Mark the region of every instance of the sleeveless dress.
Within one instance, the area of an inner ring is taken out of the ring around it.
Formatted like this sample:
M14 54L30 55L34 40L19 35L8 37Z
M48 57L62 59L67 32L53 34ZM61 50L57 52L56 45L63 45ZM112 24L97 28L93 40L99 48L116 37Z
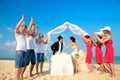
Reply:
M92 63L92 44L91 43L87 43L86 46L87 52L86 57L86 61L84 62L88 63Z
M102 49L101 51L102 44L98 44L96 47L96 51L95 49L96 53L96 63L100 63L101 65L102 61Z
M104 60L104 62L109 62L114 63L114 49L112 45L113 41L112 43L112 40L107 40L109 41L105 42L106 50Z
M77 47L76 49L75 46L72 47L74 50L71 54L74 60L75 59L78 63L79 65L78 70L81 71L88 71L88 69L85 63L85 56L83 51L81 50L77 51Z

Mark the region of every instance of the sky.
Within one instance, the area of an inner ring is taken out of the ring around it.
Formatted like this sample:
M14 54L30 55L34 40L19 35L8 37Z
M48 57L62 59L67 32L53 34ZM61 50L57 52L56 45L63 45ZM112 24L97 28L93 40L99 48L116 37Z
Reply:
M99 29L104 27L106 26L110 26L112 30L113 40L113 44L115 51L115 56L120 56L120 35L119 37L120 31L120 0L0 0L0 58L14 58L15 52L16 43L14 34L14 30L17 23L21 18L22 14L26 15L25 16L25 22L28 26L31 18L32 17L34 17L35 21L35 24L38 24L39 28L39 33L43 33L46 34L51 30L57 27L67 21L73 24L75 24L87 32L88 32L92 37L94 32L99 31ZM69 44L69 38L70 36L74 36L76 39L76 41L79 46L79 48L85 51L86 50L85 45L81 39L81 37L77 35L75 35L68 29L62 33L50 36L52 37L50 44L55 43L53 42L57 41L57 37L58 35L62 35L67 45ZM72 49L66 49L64 48L63 52L71 53ZM105 50L105 47L102 47L103 51ZM35 39L38 38L38 34L35 38ZM93 52L95 52L94 49L93 47ZM51 53L51 52L52 51L48 52Z

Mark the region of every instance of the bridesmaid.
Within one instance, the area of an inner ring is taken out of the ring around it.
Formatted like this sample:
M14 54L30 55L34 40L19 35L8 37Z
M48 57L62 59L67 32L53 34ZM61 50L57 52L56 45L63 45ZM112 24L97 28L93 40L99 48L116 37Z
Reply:
M104 58L104 62L107 64L109 64L110 69L112 73L111 72L111 77L115 77L116 75L115 74L114 61L114 49L112 45L113 43L112 39L111 28L108 26L104 27L106 28L101 29L105 35L102 39L99 38L97 34L98 33L94 33L95 36L100 42L105 44L106 48L105 57Z
M101 42L97 40L97 42L96 42L93 40L94 43L93 43L96 48L95 50L96 54L96 63L100 65L101 69L101 74L104 74L104 67L102 59L102 52L101 48L103 44L101 43L99 43ZM101 32L97 32L97 35L101 40L102 38L103 33Z
M86 57L86 61L85 61L88 68L91 74L92 71L93 73L92 62L92 49L93 43L91 37L86 33L82 34L81 33L82 38L86 45L87 52Z

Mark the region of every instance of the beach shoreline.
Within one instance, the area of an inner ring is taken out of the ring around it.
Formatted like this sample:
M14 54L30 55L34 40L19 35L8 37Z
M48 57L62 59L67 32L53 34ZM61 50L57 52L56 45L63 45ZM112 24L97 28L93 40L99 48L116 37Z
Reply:
M120 80L120 64L115 64L116 78L112 78L108 77L111 75L108 73L107 73L100 75L100 71L98 70L99 66L100 65L94 64L93 65L94 69L93 73L89 74L91 73L85 72L80 72L77 74L66 76L65 75L61 76L52 76L50 75L50 71L48 69L48 63L46 62L45 61L43 69L44 73L42 73L36 74L36 71L34 67L33 74L34 76L30 78L28 75L29 71L29 67L27 67L27 71L26 69L24 76L24 80ZM14 60L0 60L0 80L14 80Z

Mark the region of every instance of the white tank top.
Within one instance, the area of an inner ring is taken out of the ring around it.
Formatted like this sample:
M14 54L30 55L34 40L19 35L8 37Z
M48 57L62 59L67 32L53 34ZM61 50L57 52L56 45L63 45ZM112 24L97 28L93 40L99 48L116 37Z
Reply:
M30 37L26 38L27 45L27 49L34 49L34 39L31 35Z
M36 53L45 53L45 44L41 43L40 44L36 44Z
M26 37L22 34L20 34L20 35L16 37L17 47L16 45L16 50L26 51Z

